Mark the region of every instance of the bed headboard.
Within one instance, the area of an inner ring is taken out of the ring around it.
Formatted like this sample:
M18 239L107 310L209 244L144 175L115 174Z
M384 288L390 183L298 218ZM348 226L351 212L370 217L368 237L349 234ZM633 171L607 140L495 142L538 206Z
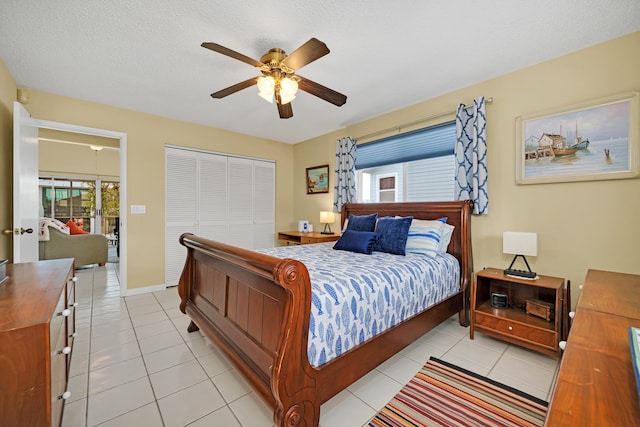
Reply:
M433 220L443 217L448 217L447 223L455 227L447 252L458 258L461 268L461 289L467 290L471 280L473 269L470 222L473 203L469 201L448 201L446 202L412 202L390 203L352 203L343 205L341 216L341 229L349 214L360 215L378 213L378 217L389 216L412 216L417 219Z

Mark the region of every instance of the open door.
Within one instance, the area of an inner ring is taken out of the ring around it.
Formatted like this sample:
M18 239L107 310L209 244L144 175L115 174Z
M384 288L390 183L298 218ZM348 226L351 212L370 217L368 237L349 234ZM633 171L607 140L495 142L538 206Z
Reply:
M36 122L19 102L14 102L14 133L13 156L13 263L35 262L39 260L38 243L38 218L39 214L38 191L38 126Z

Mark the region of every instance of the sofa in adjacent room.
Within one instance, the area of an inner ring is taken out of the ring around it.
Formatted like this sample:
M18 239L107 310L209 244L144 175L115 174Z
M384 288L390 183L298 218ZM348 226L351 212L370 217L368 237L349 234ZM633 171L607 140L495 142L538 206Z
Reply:
M55 228L49 226L49 240L43 241L39 241L39 259L43 260L65 258L75 258L75 268L87 265L94 264L104 265L107 261L108 257L108 240L104 235L98 234L66 234Z

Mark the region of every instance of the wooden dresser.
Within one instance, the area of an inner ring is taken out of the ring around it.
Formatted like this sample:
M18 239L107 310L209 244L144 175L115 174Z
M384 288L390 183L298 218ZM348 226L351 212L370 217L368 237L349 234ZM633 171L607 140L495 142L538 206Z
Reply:
M628 326L640 327L640 275L636 275L593 270L589 270L577 305L575 315L553 393L545 425L550 427L565 426L633 426L640 424L640 407L631 358Z
M65 400L70 397L67 387L75 329L75 281L73 259L60 259L7 265L8 280L0 286L0 426L60 426Z

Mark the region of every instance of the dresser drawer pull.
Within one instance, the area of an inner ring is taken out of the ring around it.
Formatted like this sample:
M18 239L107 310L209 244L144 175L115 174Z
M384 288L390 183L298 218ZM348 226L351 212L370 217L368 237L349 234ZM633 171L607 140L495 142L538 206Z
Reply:
M59 354L64 354L66 355L70 353L71 351L71 347L69 346L65 346L60 352L59 350Z
M69 305L69 308L76 307L78 306L78 302L74 302L73 304Z
M65 310L61 310L63 311L58 314L62 316L64 317L68 317L71 313L71 310L69 309L63 309Z
M512 326L508 326L508 330L511 331L513 330L513 327Z
M75 332L69 335L70 338L75 338L77 335L77 333Z
M78 279L77 276L73 276L70 280L70 281L75 282L77 282Z
M71 397L71 392L69 391L65 391L60 397L59 395L59 399L67 400L68 399Z

